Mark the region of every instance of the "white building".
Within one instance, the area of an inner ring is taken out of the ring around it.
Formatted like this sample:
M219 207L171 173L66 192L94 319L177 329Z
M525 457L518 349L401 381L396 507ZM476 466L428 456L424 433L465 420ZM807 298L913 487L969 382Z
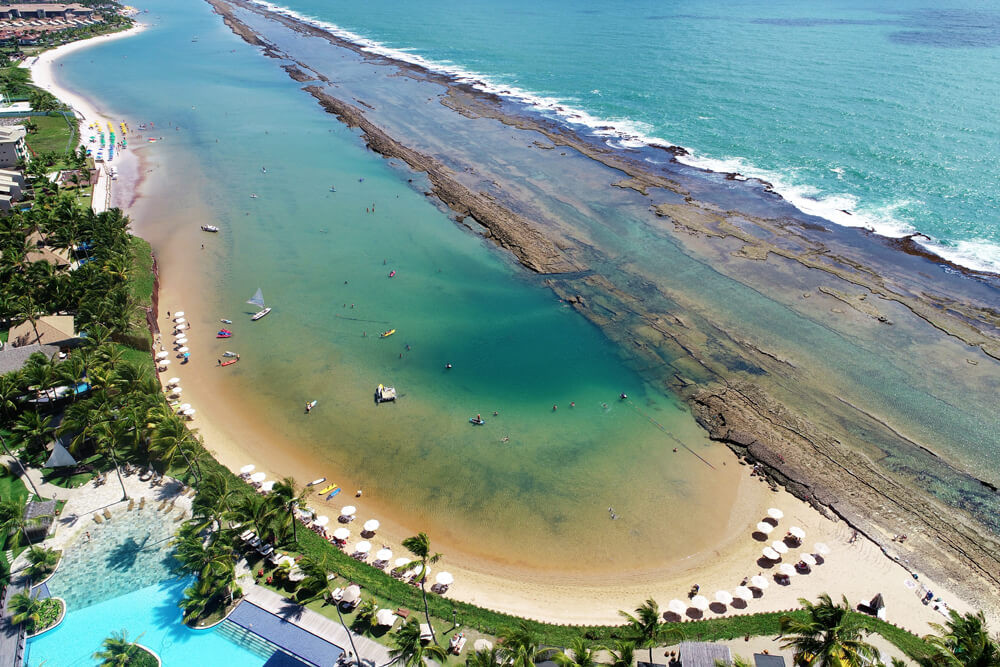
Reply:
M23 125L17 125L15 126L0 126L0 168L6 168L16 166L20 159L28 160L28 150L25 141L26 131Z

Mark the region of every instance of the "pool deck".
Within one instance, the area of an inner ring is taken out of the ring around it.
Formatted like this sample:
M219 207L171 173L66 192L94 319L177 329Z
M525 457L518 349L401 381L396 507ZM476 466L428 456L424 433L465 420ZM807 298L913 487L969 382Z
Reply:
M244 627L244 623L252 623L252 616L259 616L262 610L327 644L331 643L345 651L351 651L351 641L342 625L314 611L301 606L265 588L251 584L245 588L245 597L230 619ZM323 667L335 664L337 655L328 655L328 661L315 662L309 655L304 654L302 646L291 645L299 635L294 632L279 630L270 632L263 626L256 626L251 630L292 653ZM355 634L353 640L365 665L387 665L391 660L388 648L366 637ZM241 611L249 603L253 608Z
M8 607L9 600L14 595L22 591L22 586L15 580L8 586L4 596L2 607L2 617L0 617L0 667L18 667L22 664L23 650L23 637L18 628L11 623Z

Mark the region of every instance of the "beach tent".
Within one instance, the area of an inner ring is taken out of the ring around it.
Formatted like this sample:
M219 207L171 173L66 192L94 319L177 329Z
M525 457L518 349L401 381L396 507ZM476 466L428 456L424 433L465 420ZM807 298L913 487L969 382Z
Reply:
M76 465L78 463L63 445L56 441L53 445L52 453L44 465L45 468L51 468Z

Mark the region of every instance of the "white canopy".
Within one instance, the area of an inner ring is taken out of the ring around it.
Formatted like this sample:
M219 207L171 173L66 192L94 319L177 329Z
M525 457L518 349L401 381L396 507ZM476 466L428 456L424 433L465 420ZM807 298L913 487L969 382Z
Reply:
M772 547L768 546L763 549L762 553L765 558L776 561L780 560L780 556Z
M788 576L793 576L797 574L794 566L788 563L783 563L778 567L778 571L782 574Z
M374 532L379 528L380 524L379 520L374 519L370 519L363 524L363 529L368 532Z
M435 579L436 583L442 585L448 585L453 584L454 578L452 574L448 572L440 572Z
M347 528L341 527L335 530L333 534L334 538L340 540L347 540L350 536L350 532Z
M687 609L687 605L680 600L676 599L672 599L668 604L668 610L673 613L679 615L683 614L686 609Z
M769 508L767 511L768 516L777 520L784 518L784 513L780 509L774 508Z
M361 590L359 586L353 584L348 586L342 597L342 602L348 603L352 603L361 598Z
M156 359L163 359L169 356L169 352L165 351L164 351L157 353L155 356Z
M189 351L189 348L185 346L181 346L176 350L180 353L184 353Z
M162 359L157 362L159 365L164 367L170 365L170 362L171 363L169 359Z
M186 322L186 319L183 317L174 317L174 322L178 324L182 324Z
M761 590L768 588L769 584L768 580L764 577L760 575L756 575L751 578L751 585Z
M45 468L52 468L57 467L72 466L78 463L65 447L57 441L54 441L52 453L44 465Z
M817 565L817 560L812 554L806 553L801 555L801 561L805 563L811 567Z
M260 487L262 491L268 492L272 491L275 484L275 480L270 480L262 483Z
M324 515L325 516L320 516L314 521L315 525L322 526L326 526L329 522L329 517Z
M768 535L774 530L774 526L767 522L762 521L756 525L756 529L766 535Z
M728 605L732 603L734 599L733 595L724 590L720 590L715 592L715 600L725 605Z
M383 548L378 551L375 556L377 561L388 561L392 559L393 554L391 550L387 548Z
M804 530L797 526L791 526L788 531L791 535L800 540L804 538L806 534Z
M391 626L395 621L395 613L391 610L387 608L382 608L376 614L376 623L380 626Z
M372 546L370 542L365 540L365 541L358 542L355 546L355 551L361 553L367 553L371 550Z
M182 414L186 416L193 416L196 412L196 410L192 408L189 408L182 411Z
M784 554L789 551L789 547L779 540L780 541L774 541L771 546L776 552L780 554Z
M733 594L734 597L744 600L751 600L753 597L753 593L748 587L744 586L739 586L734 589Z
M192 408L191 404L187 403L185 403L180 405L177 409L180 411L186 410Z
M182 317L186 314L185 313L184 311L176 311L174 314L175 318L178 317Z
M351 516L355 514L357 510L354 506L349 505L341 508L340 516Z
M250 477L250 480L254 482L263 482L266 478L266 473L261 471L253 473Z
M394 563L394 567L400 567L409 564L412 560L408 558L402 557L396 559Z
M692 598L690 602L690 606L701 611L705 610L709 607L710 603L708 599L701 595L697 595Z
M179 384L180 380L180 379L176 377L171 378L167 380L167 385L170 386ZM170 353L165 353L168 354Z
M186 336L179 336L175 341L176 346L177 345L182 345L187 344L188 340Z
M821 555L826 555L830 553L830 548L824 543L816 543L814 546L815 552Z
M254 464L248 464L240 468L239 472L242 474L247 474L252 472L256 469Z

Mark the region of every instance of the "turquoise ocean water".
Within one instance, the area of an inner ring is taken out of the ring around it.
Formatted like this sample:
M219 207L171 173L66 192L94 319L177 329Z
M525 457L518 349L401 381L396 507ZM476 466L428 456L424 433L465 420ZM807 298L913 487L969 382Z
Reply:
M930 237L924 244L959 265L1000 272L1000 105L1000 9L974 0L950 0L929 4L920 0L900 0L874 5L846 0L818 4L798 1L712 3L699 0L675 4L644 0L624 4L589 0L573 2L522 0L441 0L431 3L284 0L274 5L316 19L373 48L479 81L484 87L528 98L550 112L593 127L615 127L629 138L608 131L610 142L666 142L691 149L690 164L764 178L800 208L843 225L864 226L893 237L920 231Z

